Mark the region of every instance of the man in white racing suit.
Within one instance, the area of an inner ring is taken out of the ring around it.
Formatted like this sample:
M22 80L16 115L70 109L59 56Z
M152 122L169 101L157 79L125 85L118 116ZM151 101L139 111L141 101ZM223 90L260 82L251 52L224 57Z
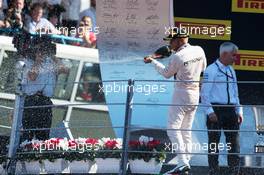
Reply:
M207 64L205 54L203 50L200 46L193 46L188 43L188 34L183 29L178 32L174 30L163 40L170 40L170 46L174 53L169 57L170 61L168 65L166 66L154 59L150 56L145 58L144 61L146 63L152 62L154 64L157 71L166 78L170 78L174 76L175 81L175 88L172 100L172 105L169 109L169 116L167 124L167 133L171 141L175 148L176 153L180 153L177 155L179 161L176 167L166 173L178 173L188 171L190 170L190 166L189 162L191 157L191 152L192 144L191 133L192 125L199 101L199 82L201 73L205 70Z

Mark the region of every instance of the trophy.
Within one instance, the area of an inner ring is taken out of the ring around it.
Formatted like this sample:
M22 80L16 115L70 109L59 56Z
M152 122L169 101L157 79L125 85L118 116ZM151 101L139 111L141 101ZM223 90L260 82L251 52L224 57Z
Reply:
M258 153L264 153L264 107L253 107L253 111L255 119L256 125L256 130L258 135L257 140L255 147L255 152Z

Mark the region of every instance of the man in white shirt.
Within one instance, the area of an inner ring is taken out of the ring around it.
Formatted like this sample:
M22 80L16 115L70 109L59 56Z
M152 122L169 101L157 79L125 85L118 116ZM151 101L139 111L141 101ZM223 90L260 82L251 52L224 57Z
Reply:
M41 140L45 140L49 139L49 134L52 122L52 107L49 105L53 105L51 98L54 94L54 90L56 85L56 79L58 74L63 73L68 73L68 69L61 64L60 66L52 57L46 55L44 48L46 43L42 43L42 44L34 46L31 51L34 52L33 58L29 58L25 59L25 65L26 65L22 83L23 83L23 90L26 95L24 105L25 107L38 106L45 106L47 107L31 108L25 108L22 121L23 129L34 129L47 128L44 130L36 130L24 131L22 136L22 140L31 140L34 138Z
M52 97L56 81L56 76L55 63L50 59L52 58L47 58L41 54L41 51L36 51L36 56L35 60L30 59L26 59L25 62L26 67L23 81L24 87L24 91L26 95L24 107L36 106L40 106L51 105L53 104L50 98ZM22 121L23 129L30 129L49 128L51 127L52 119L52 107L45 107L43 108L34 108L24 109L23 119ZM45 140L49 139L49 130L35 131L24 131L22 136L22 140L31 140L34 138L41 140Z
M204 81L205 81L202 85L201 99L203 104L206 106L207 124L207 128L210 130L220 130L216 132L208 131L208 135L209 145L215 145L215 147L210 147L207 153L212 153L219 152L218 147L221 135L221 129L228 130L239 130L240 124L243 118L243 114L242 107L238 106L240 105L238 93L237 80L235 72L231 65L232 65L236 58L238 47L234 44L230 42L226 42L220 45L220 57L213 63L206 68L204 75ZM228 149L229 147L228 153L239 153L240 149L239 142L239 132L224 132L226 137L226 143L229 144ZM214 175L219 172L218 161L218 154L212 154L208 155L209 173L210 175ZM228 164L230 167L230 174L237 175L239 170L239 155L228 155ZM218 105L232 105L228 107L218 106Z
M40 32L52 34L60 34L60 32L56 29L54 25L46 19L41 17L43 16L43 8L41 4L39 3L34 3L31 9L31 18L29 19L27 19L26 25L26 29L31 33L40 33Z
M190 166L189 162L191 157L191 150L192 146L191 133L192 125L199 101L199 83L201 72L203 72L206 67L206 59L205 54L203 50L200 46L193 46L188 43L188 34L183 30L178 31L173 31L166 39L170 39L170 48L175 52L169 57L170 61L168 67L150 57L145 58L145 62L150 62L150 61L154 64L157 71L166 78L174 77L177 82L175 82L175 88L173 96L172 104L176 106L170 106L169 111L169 116L167 126L167 133L173 145L176 145L176 152L180 154L177 155L179 161L176 167L167 173L170 174L185 172L190 171ZM182 129L189 131L178 131Z

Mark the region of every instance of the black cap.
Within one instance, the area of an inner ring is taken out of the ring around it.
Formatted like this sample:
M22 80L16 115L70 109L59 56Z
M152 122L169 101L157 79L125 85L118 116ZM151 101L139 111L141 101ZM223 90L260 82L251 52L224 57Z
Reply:
M170 30L170 34L164 38L163 39L164 41L168 41L172 39L179 38L185 38L189 37L189 34L188 33L185 29L181 28L183 29L178 28L174 28Z

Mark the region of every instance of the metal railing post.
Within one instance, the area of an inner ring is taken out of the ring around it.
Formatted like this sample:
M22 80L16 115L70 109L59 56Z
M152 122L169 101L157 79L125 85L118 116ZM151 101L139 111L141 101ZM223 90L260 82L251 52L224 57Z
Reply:
M132 109L132 105L131 105L133 97L133 92L134 80L129 79L128 83L127 94L126 104L125 117L124 125L123 142L123 149L122 154L120 167L120 171L119 175L126 175L127 168L128 156L128 148L130 133L129 129L131 124Z
M22 83L23 74L25 65L24 62L20 62L17 64L18 72L18 83L16 92L15 105L14 113L13 117L11 133L9 145L8 156L9 160L7 172L9 173L7 174L15 174L16 168L16 155L17 149L19 145L20 137L20 129L22 125L23 110L24 102L23 90Z

